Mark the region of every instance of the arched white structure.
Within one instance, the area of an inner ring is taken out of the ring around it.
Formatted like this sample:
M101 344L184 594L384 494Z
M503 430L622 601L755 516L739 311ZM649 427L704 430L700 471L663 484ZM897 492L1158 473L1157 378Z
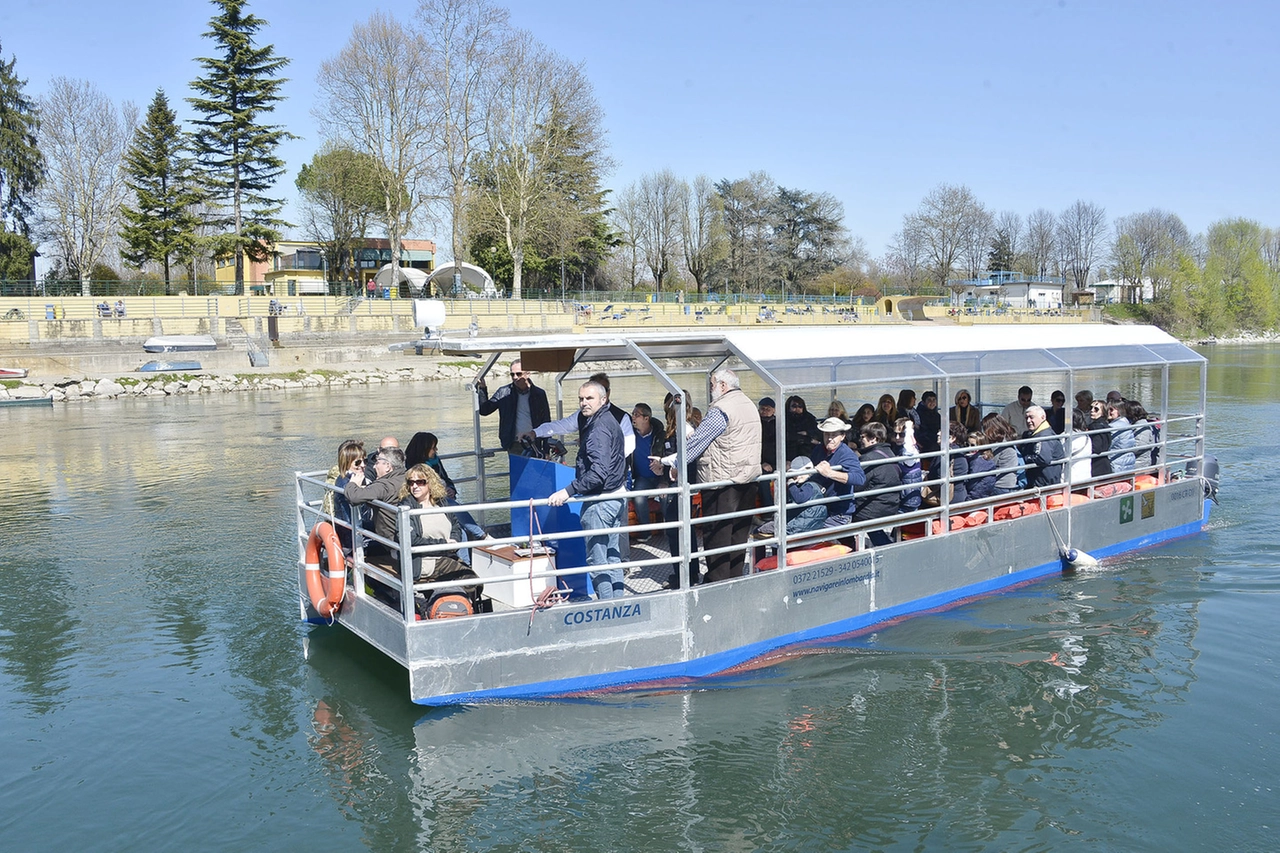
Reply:
M491 275L483 269L473 264L463 262L456 264L460 271L463 284L469 289L478 290L480 296L487 298L498 298L498 293ZM440 293L451 294L452 288L452 282L455 266L452 261L434 270L428 280L435 283Z

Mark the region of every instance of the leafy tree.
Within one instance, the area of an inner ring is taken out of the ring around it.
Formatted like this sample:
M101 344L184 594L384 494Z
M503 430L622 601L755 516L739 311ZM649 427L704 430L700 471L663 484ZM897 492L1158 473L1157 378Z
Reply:
M383 210L383 194L379 163L370 154L330 142L304 166L295 182L301 196L304 225L309 236L319 244L328 262L329 281L354 280L358 274L354 256L355 243L365 237L369 220Z
M171 263L174 257L191 255L198 223L193 211L200 198L175 112L170 107L162 88L156 94L148 110L144 124L135 132L132 144L125 155L123 165L126 186L135 194L135 207L125 206L121 210L125 223L120 235L127 246L121 255L127 263L139 268L149 261L161 261L166 294L172 294Z
M201 117L194 120L193 146L203 175L204 188L210 200L224 205L224 212L217 220L232 232L216 239L213 248L217 257L234 256L236 290L243 291L245 255L258 262L268 259L285 223L277 217L283 202L265 195L286 168L275 152L280 141L294 137L281 127L259 123L282 99L280 88L288 80L275 76L290 60L275 55L273 46L255 47L254 36L267 22L245 11L245 0L211 0L218 12L210 21L210 30L203 35L215 43L219 55L197 59L205 74L190 83L197 96L186 99Z
M38 142L39 119L36 104L23 93L26 82L15 75L16 57L4 62L0 51L0 231L6 230L28 237L30 233L28 219L32 212L31 201L44 176L45 164Z
M1221 297L1209 301L1210 308L1224 307L1227 316L1238 327L1259 330L1273 328L1279 316L1274 278L1263 259L1263 230L1258 223L1245 219L1230 219L1210 225L1207 239L1209 252L1204 268L1205 286L1221 290Z
M36 250L34 245L23 235L7 231L0 222L0 281L16 281L31 280L33 271L32 263Z
M769 278L770 258L770 242L774 227L773 206L777 186L768 174L762 171L749 173L748 178L735 180L723 179L714 185L724 209L724 221L729 247L724 269L728 279L726 284L744 292L750 290L762 293Z
M824 273L835 269L848 253L848 233L843 224L843 206L832 195L778 187L773 206L772 266L777 276L794 290Z
M23 280L31 278L35 247L28 238L30 234L28 218L32 213L31 202L44 176L45 162L38 145L39 118L36 104L23 92L26 82L15 74L16 56L5 63L0 50L0 280Z

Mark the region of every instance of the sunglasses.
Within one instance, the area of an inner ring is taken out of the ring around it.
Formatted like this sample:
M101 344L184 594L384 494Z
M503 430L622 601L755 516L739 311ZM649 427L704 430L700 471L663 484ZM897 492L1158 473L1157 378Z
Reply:
M352 463L353 466L358 467L364 467L366 463L364 459L358 459Z
M427 485L427 481L422 479L411 479L406 481L409 486L423 486Z
M529 374L526 372L511 372L510 375L513 378L521 378Z

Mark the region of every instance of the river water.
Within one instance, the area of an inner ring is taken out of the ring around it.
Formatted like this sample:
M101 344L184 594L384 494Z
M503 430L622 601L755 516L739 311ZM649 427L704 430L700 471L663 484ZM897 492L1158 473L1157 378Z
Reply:
M300 624L293 566L292 471L326 467L340 439L437 428L446 448L470 434L463 388L453 384L77 404L48 409L0 409L0 458L10 484L0 497L3 582L0 586L0 845L9 850L901 850L1272 850L1280 827L1280 673L1274 643L1280 611L1280 551L1267 483L1280 467L1280 351L1273 346L1211 349L1209 445L1223 463L1222 503L1204 535L1109 563L1097 571L1045 582L898 624L859 640L685 692L434 711L411 705L404 673L339 630Z

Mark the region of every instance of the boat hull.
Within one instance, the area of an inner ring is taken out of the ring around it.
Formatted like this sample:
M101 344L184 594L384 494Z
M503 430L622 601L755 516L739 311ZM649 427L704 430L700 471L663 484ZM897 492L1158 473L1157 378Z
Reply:
M213 337L205 335L169 335L149 338L143 344L144 351L150 353L191 352L214 351L218 348Z
M677 591L560 605L532 614L527 610L409 624L369 598L352 597L344 606L337 622L407 667L413 701L430 705L541 698L613 689L676 686L759 661L780 650L852 633L1063 572L1057 536L1101 559L1199 533L1209 517L1202 479L1190 478L1139 492L1090 501L1084 504L850 554L835 559ZM304 613L319 619L304 600ZM306 590L300 564L300 588Z

